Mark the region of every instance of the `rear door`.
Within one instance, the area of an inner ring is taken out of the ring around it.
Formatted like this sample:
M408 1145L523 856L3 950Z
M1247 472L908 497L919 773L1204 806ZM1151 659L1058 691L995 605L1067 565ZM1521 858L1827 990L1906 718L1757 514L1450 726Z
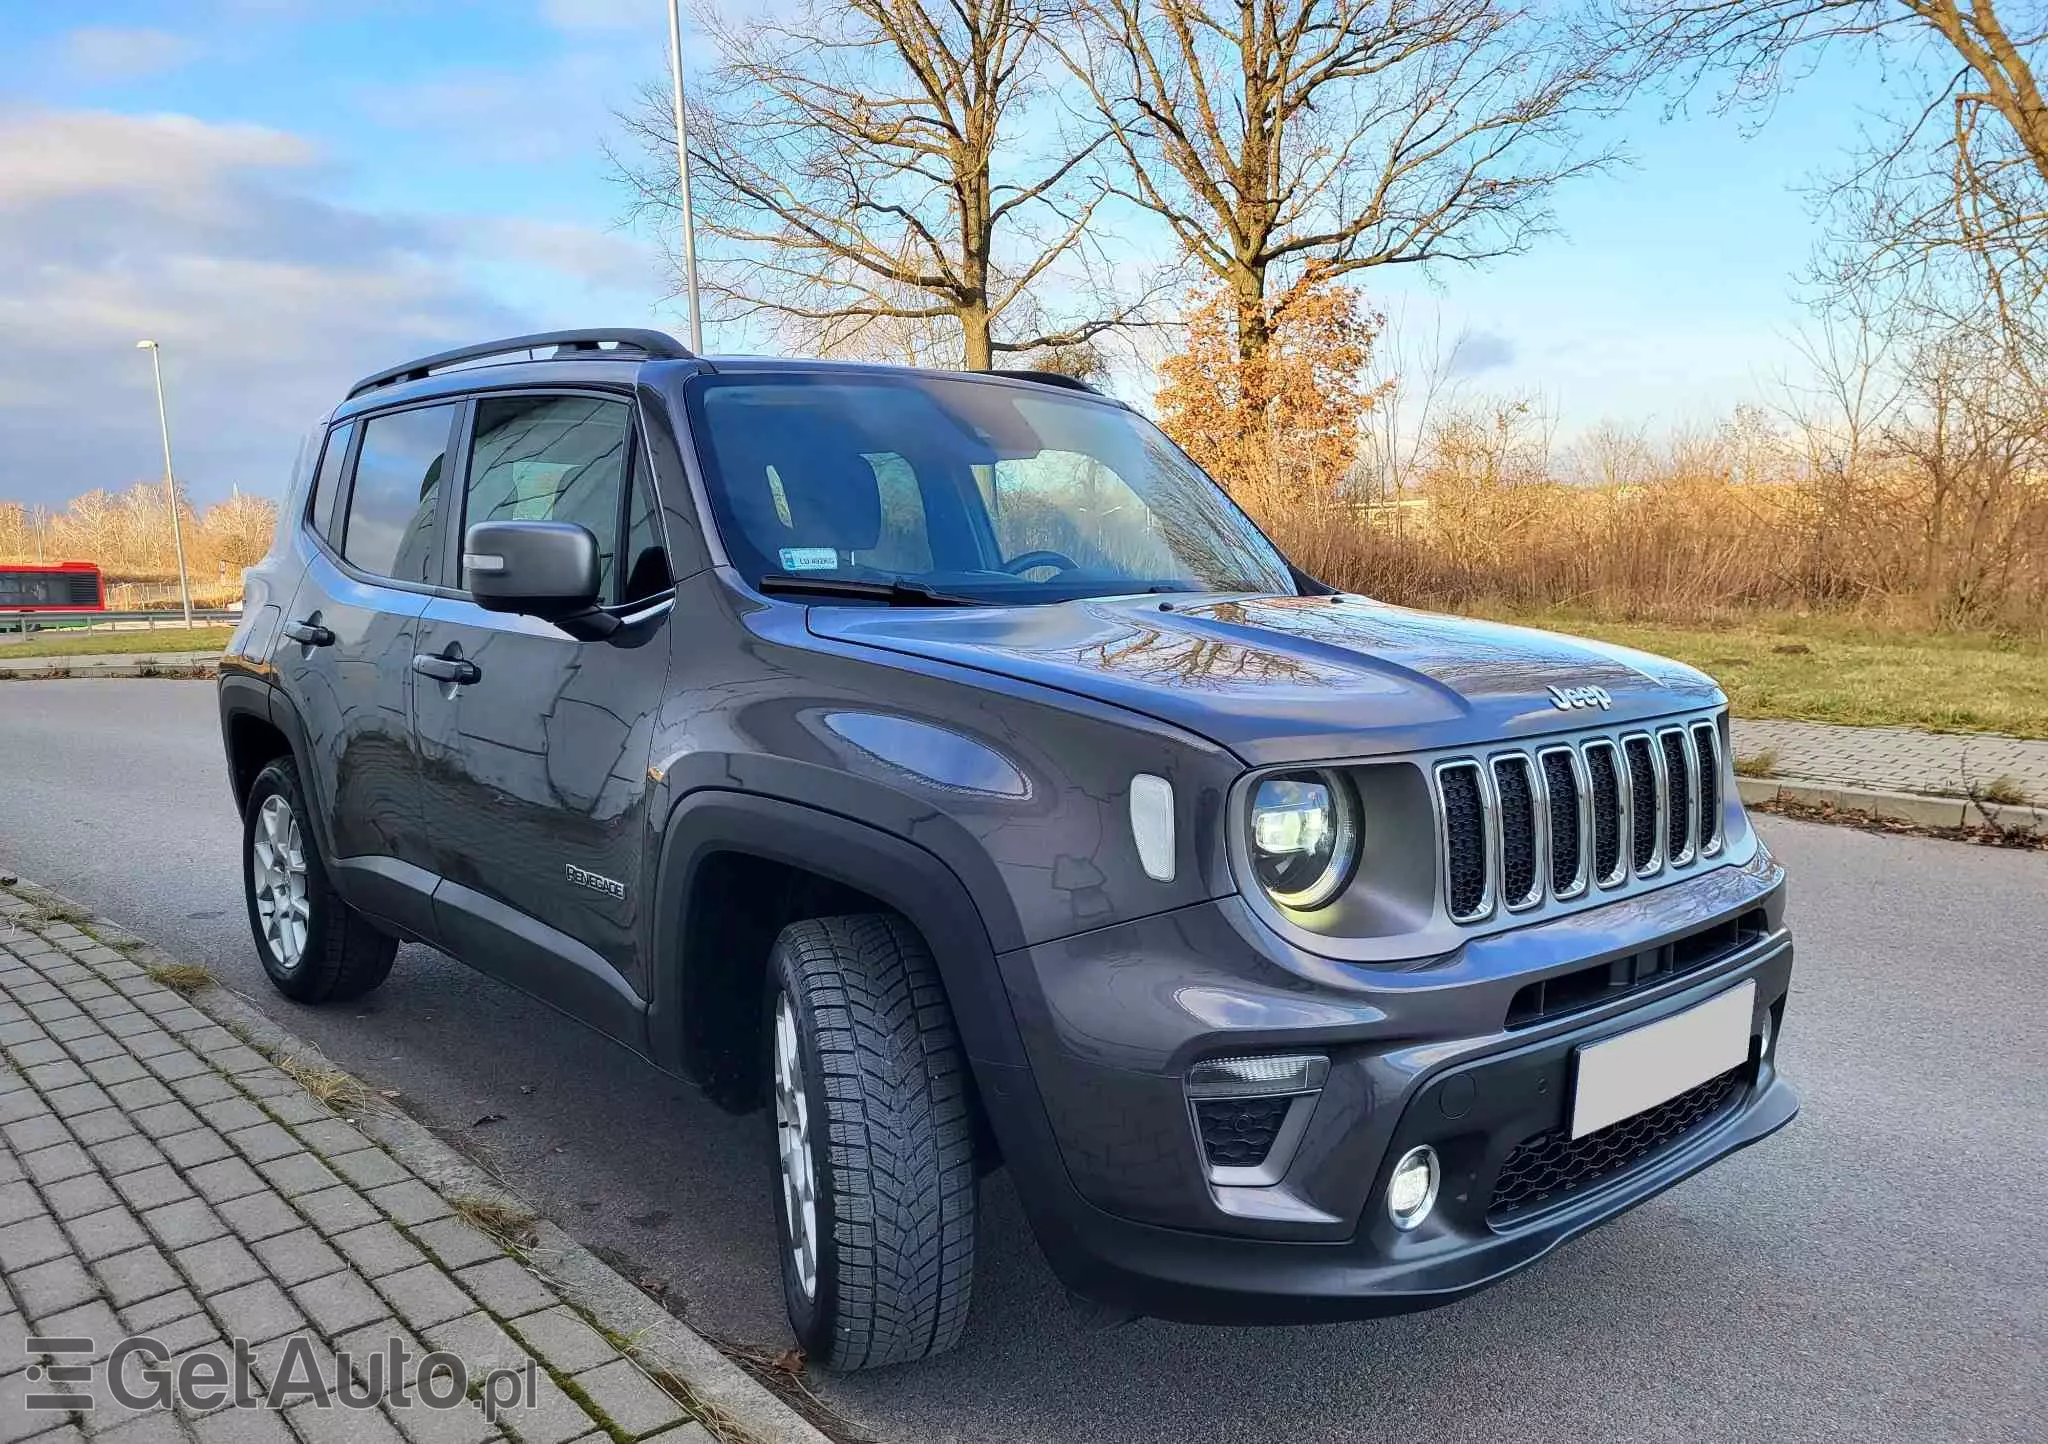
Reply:
M659 515L653 506L631 402L616 393L535 390L478 397L466 433L463 491L451 505L450 577L458 575L460 538L468 525L489 520L559 520L588 526L606 559L602 601L635 621L609 640L579 641L538 619L487 612L465 598L435 597L422 613L418 650L423 661L469 663L467 683L415 676L413 711L434 869L443 875L434 906L443 944L466 961L618 1036L638 1038L642 961L637 955L642 910L652 901L643 877L652 723L667 679L670 580Z
M308 565L286 611L275 664L307 734L310 802L327 822L328 865L351 903L423 937L434 936L430 897L435 883L427 842L409 713L419 618L441 567L443 486L460 405L440 402L360 417L329 432L306 520L311 539Z

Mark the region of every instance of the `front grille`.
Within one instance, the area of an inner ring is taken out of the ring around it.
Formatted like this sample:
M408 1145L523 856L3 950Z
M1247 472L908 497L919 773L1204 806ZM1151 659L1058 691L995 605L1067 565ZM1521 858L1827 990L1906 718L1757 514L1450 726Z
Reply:
M1537 871L1537 824L1530 768L1527 757L1518 754L1497 758L1494 767L1501 822L1502 848L1502 886L1505 905L1511 909L1525 908L1541 901L1543 894Z
M1723 1114L1737 1099L1752 1066L1747 1062L1650 1109L1574 1141L1564 1127L1535 1135L1516 1147L1498 1173L1487 1217L1490 1223L1499 1223L1553 1205L1662 1152Z
M1454 921L1476 920L1490 912L1487 894L1488 860L1486 812L1479 769L1476 764L1462 764L1440 769L1438 779L1445 832L1448 906Z
M1511 912L1580 896L1591 888L1610 889L1718 854L1723 843L1721 757L1717 722L1702 720L1657 731L1589 736L1528 751L1502 750L1483 760L1460 759L1437 763L1433 773L1443 828L1442 857L1445 906L1453 922L1475 923L1493 916L1497 902Z
M1256 1167L1265 1161L1295 1099L1288 1097L1200 1100L1194 1105L1206 1160L1211 1167Z

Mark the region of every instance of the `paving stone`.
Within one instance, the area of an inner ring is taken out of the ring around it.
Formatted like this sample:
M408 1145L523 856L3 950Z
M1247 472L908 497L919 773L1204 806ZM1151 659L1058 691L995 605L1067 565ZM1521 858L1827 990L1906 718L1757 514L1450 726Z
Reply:
M377 1207L402 1225L410 1227L449 1215L453 1212L440 1196L424 1184L412 1179L407 1180L368 1191L368 1196Z
M332 1337L382 1317L386 1312L385 1306L367 1284L349 1272L339 1272L292 1289L292 1297L326 1335Z
M227 1408L190 1421L187 1427L198 1444L297 1444L283 1413L262 1408L254 1409ZM365 1434L365 1440L374 1439L373 1435Z
M228 1231L219 1216L202 1201L195 1197L145 1213L142 1218L145 1225L163 1246L173 1249L207 1241Z
M535 1370L533 1402L516 1404L503 1410L496 1421L514 1434L524 1444L560 1444L589 1437L597 1444L610 1444L610 1436L602 1432L591 1434L597 1422L544 1371Z
M113 1207L70 1221L67 1227L78 1255L89 1263L147 1244L149 1240L142 1226L127 1208L118 1204Z
M138 1003L156 1014L159 1024L174 1033L185 1033L209 1026L212 1021L198 1010L181 1001L159 1010L138 998Z
M265 1120L255 1126L223 1131L229 1143L247 1158L259 1163L281 1158L304 1150L298 1140L279 1124ZM207 1105L206 1111L225 1108L230 1105Z
M216 1067L231 1074L238 1075L263 1072L272 1068L270 1061L246 1045L237 1043L229 1048L209 1054ZM187 1038L197 1035L188 1033Z
M61 1219L79 1218L115 1206L119 1201L104 1179L96 1173L88 1173L64 1180L45 1189L44 1196L49 1208Z
M92 1170L93 1165L84 1150L74 1143L64 1143L19 1155L26 1175L40 1185L47 1186Z
M23 1179L0 1186L0 1226L5 1226L25 1219L46 1216L48 1211L34 1187L27 1180Z
M50 1112L39 1095L25 1088L0 1096L0 1124L7 1123Z
M457 1278L487 1309L503 1318L511 1318L553 1305L556 1301L554 1295L530 1272L515 1260L508 1257L483 1263L458 1271Z
M263 1277L263 1268L249 1248L231 1234L173 1252L173 1261L202 1297L210 1297Z
M153 1332L159 1329L166 1329L195 1315L205 1318L204 1310L197 1296L188 1288L177 1286L145 1299L122 1306L120 1312L122 1323L134 1332ZM205 1340L201 1338L173 1348L173 1352L181 1352Z
M339 1182L335 1174L310 1151L299 1151L266 1161L259 1165L259 1172L281 1193L292 1198L329 1189Z
M414 1329L423 1331L473 1311L476 1304L434 1264L423 1264L376 1279L375 1286L401 1318Z
M98 1292L94 1279L76 1258L66 1255L23 1269L8 1269L7 1283L16 1301L32 1321L77 1306L96 1296Z
M210 1203L218 1205L266 1188L265 1182L249 1165L239 1158L228 1157L189 1169L186 1175L188 1183Z
M5 1125L0 1131L0 1137L4 1137L7 1147L18 1155L75 1141L64 1120L53 1113L45 1113Z
M85 1063L85 1069L92 1078L103 1086L110 1087L149 1078L148 1072L139 1061L122 1051ZM114 1094L115 1102L126 1103L120 1095Z
M684 1420L688 1416L678 1402L658 1387L632 1361L622 1359L576 1375L572 1379L593 1405L626 1434L636 1437Z
M298 1307L270 1280L262 1279L214 1297L208 1304L230 1335L247 1339L254 1343L273 1338L302 1326L305 1320Z
M112 1309L102 1298L93 1297L60 1312L38 1317L34 1325L39 1333L52 1337L85 1337L96 1345L88 1360L96 1362L105 1359L122 1336L123 1331Z
M32 1390L40 1395L51 1387L44 1383L30 1384L23 1372L0 1378L0 1444L13 1444L39 1435L39 1444L82 1444L83 1437L75 1426L68 1424L66 1413L31 1411L26 1407L26 1395Z
M402 1166L380 1149L373 1147L359 1147L353 1151L331 1155L328 1160L331 1168L359 1188L367 1191L402 1182L410 1176Z
M523 1368L531 1358L528 1351L486 1313L473 1311L424 1329L424 1336L430 1345L456 1354L464 1363L472 1380L491 1370Z
M432 1253L449 1269L457 1269L503 1255L503 1250L498 1244L464 1221L451 1215L410 1228L411 1235Z
M126 1307L157 1296L180 1286L181 1280L162 1253L154 1246L144 1246L92 1262L91 1269L109 1299L118 1307Z
M117 1104L133 1113L159 1105L176 1101L168 1088L159 1080L147 1076L113 1084L107 1090Z
M63 997L46 1001L39 1001L25 1004L31 1015L46 1026L61 1019L80 1016L83 1010Z
M136 1134L135 1128L118 1108L109 1108L65 1120L78 1141L89 1146Z
M200 1105L199 1110L206 1123L226 1136L242 1130L257 1127L267 1122L267 1117L255 1104L237 1094L217 1102Z
M251 1244L301 1226L301 1216L276 1193L265 1192L237 1199L220 1206L217 1213L239 1237Z
M336 1235L332 1241L353 1266L366 1277L373 1279L424 1263L424 1254L387 1222L380 1221L366 1227Z
M86 1114L109 1107L110 1100L109 1091L88 1080L46 1094L45 1100L54 1113L66 1118Z
M81 1066L60 1054L58 1061L20 1067L21 1071L32 1085L46 1094L55 1089L74 1085L89 1080Z
M618 1352L582 1318L566 1306L557 1306L513 1320L508 1326L547 1366L563 1374L577 1373L619 1357Z
M5 1149L0 1149L0 1184L26 1181L18 1159L15 1155Z
M702 1423L691 1421L649 1437L643 1444L716 1444L714 1437Z
M172 1163L189 1172L204 1164L232 1157L232 1151L224 1140L210 1130L202 1129L176 1135L161 1141L161 1150Z
M455 1409L440 1409L431 1407L416 1398L410 1405L391 1408L390 1415L410 1444L477 1444L498 1437L498 1430L485 1419L477 1403L466 1400Z
M350 1127L335 1117L332 1109L301 1089L295 1080L279 1073L274 1081L263 1075L241 1075L237 1080L243 1087L262 1096L265 1109L281 1122L295 1126L331 1121Z
M345 1268L345 1260L312 1229L303 1228L269 1238L255 1245L255 1253L272 1276L288 1286L307 1282Z
M108 1175L115 1176L161 1166L165 1158L151 1141L139 1134L133 1133L110 1138L90 1146L90 1151L99 1168Z
M141 1109L131 1114L138 1127L153 1138L163 1139L202 1127L199 1115L188 1105L174 1098Z
M358 1128L343 1120L328 1114L314 1120L295 1124L293 1130L305 1145L328 1157L363 1149L372 1143Z
M119 1040L101 1030L96 1030L91 1035L74 1038L66 1041L67 1050L91 1072L93 1063L128 1057ZM103 1083L108 1080L98 1079Z
M203 1076L216 1076L207 1062L181 1046L149 1060L148 1069L167 1084Z
M28 1024L22 1034L23 1041L16 1041L0 1032L0 1046L6 1046L11 1063L18 1070L41 1065L65 1061L68 1056L65 1049L48 1037L40 1026Z
M306 1444L405 1444L404 1437L383 1410L323 1409L301 1407L290 1414L293 1427Z
M159 1165L121 1174L114 1178L112 1185L133 1210L144 1211L189 1198L193 1192L180 1175L167 1164Z
M230 1099L240 1100L241 1095L232 1082L223 1076L209 1070L171 1083L172 1090L191 1106L198 1108L204 1105Z
M104 1025L108 1032L127 1039L127 1050L135 1056L147 1058L177 1049L180 1045L174 1036L157 1027L153 1020L138 1011L105 1018Z
M19 1049L30 1044L47 1041L47 1035L39 1023L31 1018L0 1025L0 1047L6 1048L15 1056L19 1056ZM35 1061L51 1061L64 1055L62 1050L53 1046L48 1053Z
M188 1438L175 1414L167 1411L152 1411L137 1416L107 1431L96 1431L93 1437L104 1444L188 1444Z

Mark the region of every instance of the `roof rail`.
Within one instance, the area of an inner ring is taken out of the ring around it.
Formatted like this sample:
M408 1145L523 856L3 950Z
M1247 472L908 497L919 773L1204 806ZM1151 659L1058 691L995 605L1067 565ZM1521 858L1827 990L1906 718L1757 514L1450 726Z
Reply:
M348 393L349 399L394 382L417 380L465 362L551 347L557 348L557 355L582 353L601 355L600 346L609 344L621 351L651 359L688 359L694 354L667 333L639 328L596 328L531 334L468 346L424 357L372 374L357 382Z
M1105 394L1083 381L1064 373L1039 369L1017 368L986 368L983 374L1029 381L1080 391L1092 395L1101 396Z

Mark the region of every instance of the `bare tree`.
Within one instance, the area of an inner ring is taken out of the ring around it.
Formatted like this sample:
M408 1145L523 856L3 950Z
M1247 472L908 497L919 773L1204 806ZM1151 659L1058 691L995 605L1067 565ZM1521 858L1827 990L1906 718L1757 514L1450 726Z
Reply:
M1027 154L1043 98L1045 0L805 0L790 12L705 12L704 21L722 60L690 124L692 176L701 189L700 216L713 239L704 278L728 319L764 316L825 352L876 349L927 362L948 347L970 368L987 368L997 354L1075 348L1132 317L1135 307L1104 302L1086 264L1090 222L1103 195L1081 183L1099 134L1043 158ZM673 128L666 91L649 92L624 120L643 145L636 161L613 160L636 196L635 211L670 216L676 203ZM1058 314L1045 295L1056 281L1071 294L1073 314Z
M1107 125L1120 165L1115 191L1163 219L1196 266L1230 289L1236 304L1240 351L1248 359L1266 346L1276 270L1285 284L1309 269L1326 281L1377 266L1438 260L1473 261L1518 252L1550 224L1549 197L1560 181L1610 162L1612 153L1577 149L1574 123L1600 99L1609 59L1598 47L1579 43L1538 4L1501 0L1073 0L1076 23L1062 51Z

